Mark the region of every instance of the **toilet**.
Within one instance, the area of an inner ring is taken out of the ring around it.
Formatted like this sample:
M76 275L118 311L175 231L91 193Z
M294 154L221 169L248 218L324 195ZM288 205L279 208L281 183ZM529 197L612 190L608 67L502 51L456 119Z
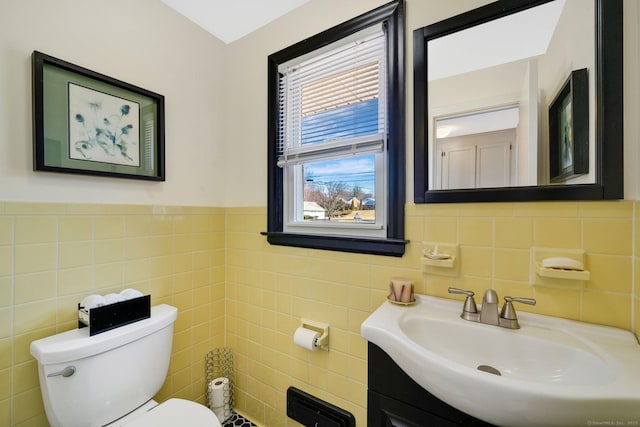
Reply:
M174 323L177 317L177 308L163 304L151 307L151 317L143 320L89 337L89 328L79 328L32 342L30 348L31 354L37 359L41 391L47 417L52 427L174 427L180 425L195 427L221 427L220 423L215 414L205 406L188 400L173 398L159 404L151 399L162 387L165 380L170 360Z

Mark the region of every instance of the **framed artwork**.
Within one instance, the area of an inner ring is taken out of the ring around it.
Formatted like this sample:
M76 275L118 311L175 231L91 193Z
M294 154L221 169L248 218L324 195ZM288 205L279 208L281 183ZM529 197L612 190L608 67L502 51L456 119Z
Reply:
M589 110L588 87L588 75L587 68L573 71L552 102L549 108L549 153L550 179L551 183L564 182L573 176L589 173Z
M165 181L164 124L164 96L152 92L47 55L34 51L32 56L33 76L33 92L34 170L160 181Z

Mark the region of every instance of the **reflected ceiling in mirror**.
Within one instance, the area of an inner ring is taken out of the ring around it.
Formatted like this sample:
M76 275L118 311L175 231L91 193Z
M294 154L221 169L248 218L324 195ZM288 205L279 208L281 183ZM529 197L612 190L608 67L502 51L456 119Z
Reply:
M611 177L613 171L605 168L607 164L614 165L621 176L622 158L622 133L612 127L622 120L621 96L622 88L622 33L621 28L622 4L621 0L502 0L414 31L414 72L415 202L586 199L622 198L622 177ZM573 152L573 136L580 132L586 164L574 173L557 174L558 162L571 166ZM569 92L580 90L581 97L566 96L567 83L576 70L586 70L587 82L584 88L569 88ZM580 107L563 102L564 109L558 113L555 101L559 94L572 101L582 99ZM582 106L585 118L576 124L571 113ZM553 118L559 114L560 126L556 126ZM550 134L550 116L555 134ZM602 187L607 182L609 193ZM618 78L619 84L610 85Z
M556 0L545 4L500 18L431 40L428 45L430 60L428 66L428 77L431 81L531 58L546 54L565 9L566 0ZM584 6L584 13L587 17L587 34L593 34L594 11L591 3L580 0L576 0ZM571 20L580 19L580 16L570 16ZM589 49L594 49L593 44L589 42Z

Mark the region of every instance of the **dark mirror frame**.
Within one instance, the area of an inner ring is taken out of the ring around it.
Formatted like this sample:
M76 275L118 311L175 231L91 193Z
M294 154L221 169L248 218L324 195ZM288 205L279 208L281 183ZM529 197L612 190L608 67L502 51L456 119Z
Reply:
M427 72L428 54L427 47L428 41L546 3L553 0L500 0L416 30L413 35L414 89L414 203L529 201L568 200L602 200L623 198L623 0L595 0L595 68L596 88L595 101L596 115L595 119L596 151L596 184L551 185L474 189L446 190L429 190L428 149L428 134L430 127L428 116L428 85Z

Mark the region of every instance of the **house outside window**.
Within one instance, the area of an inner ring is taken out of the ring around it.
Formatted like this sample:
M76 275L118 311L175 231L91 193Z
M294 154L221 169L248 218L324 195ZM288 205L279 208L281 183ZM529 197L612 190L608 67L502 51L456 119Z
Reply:
M404 193L404 90L403 1L395 1L269 56L269 172L268 241L273 244L397 256L402 256L406 242L403 238Z

